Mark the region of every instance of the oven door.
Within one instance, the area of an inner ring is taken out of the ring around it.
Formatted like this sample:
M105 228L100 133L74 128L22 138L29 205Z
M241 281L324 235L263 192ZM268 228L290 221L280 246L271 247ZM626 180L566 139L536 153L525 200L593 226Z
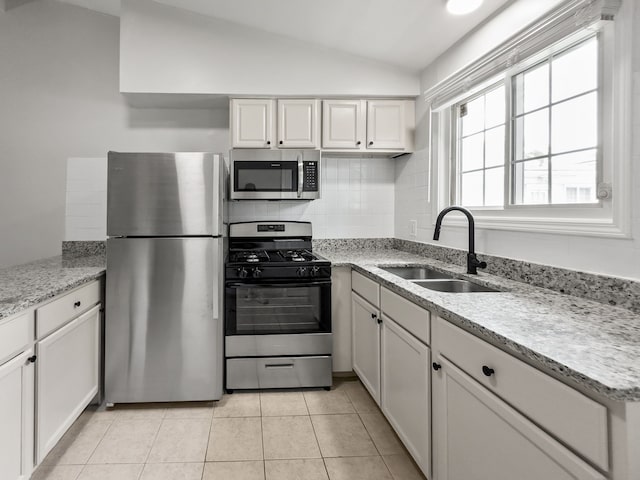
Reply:
M326 281L251 283L227 283L226 288L226 316L225 323L226 335L257 335L315 333L331 333L331 280Z

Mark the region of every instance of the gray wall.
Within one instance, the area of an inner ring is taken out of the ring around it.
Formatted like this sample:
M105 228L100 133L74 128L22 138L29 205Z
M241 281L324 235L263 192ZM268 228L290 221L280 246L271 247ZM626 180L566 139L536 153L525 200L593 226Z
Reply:
M117 18L49 0L39 0L0 14L0 227L1 231L0 268L58 254L64 234L65 180L67 157L104 157L108 150L161 151L228 151L228 110L135 109L128 106L119 92L119 22Z

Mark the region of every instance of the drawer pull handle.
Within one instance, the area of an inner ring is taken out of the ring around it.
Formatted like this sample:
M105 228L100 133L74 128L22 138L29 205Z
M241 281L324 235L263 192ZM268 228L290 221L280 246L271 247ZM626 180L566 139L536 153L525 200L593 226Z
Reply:
M484 375L488 377L492 376L495 372L495 370L485 365L482 366L482 371Z
M441 365L435 362L434 363L433 361L432 366L435 371L437 371L442 368Z
M32 356L27 358L27 361L30 363L35 363L37 358L37 356L35 355Z
M289 363L285 364L265 364L265 368L294 368L294 364L292 363Z
M81 306L81 302L80 301L76 301L74 304L74 308L77 308Z

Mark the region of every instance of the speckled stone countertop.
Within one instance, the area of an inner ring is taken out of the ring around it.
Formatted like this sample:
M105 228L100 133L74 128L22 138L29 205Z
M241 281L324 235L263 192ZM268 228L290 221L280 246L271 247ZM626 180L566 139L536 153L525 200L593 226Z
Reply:
M426 308L468 331L546 371L551 371L594 392L618 401L640 401L640 315L619 307L614 307L480 272L477 276L465 274L465 268L394 249L345 249L328 246L314 250L330 260L334 266L350 266L404 297ZM498 293L446 293L429 290L382 270L377 266L400 266L405 265L424 265L498 289Z
M0 320L51 298L66 291L100 277L105 271L105 257L102 255L92 256L67 257L59 256L53 257L17 266L0 269Z

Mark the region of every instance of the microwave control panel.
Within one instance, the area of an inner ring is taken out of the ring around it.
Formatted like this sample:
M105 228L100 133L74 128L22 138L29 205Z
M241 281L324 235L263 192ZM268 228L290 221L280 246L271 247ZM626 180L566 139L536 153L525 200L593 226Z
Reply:
M303 168L303 191L311 191L313 192L318 191L318 162L314 161L305 161Z

